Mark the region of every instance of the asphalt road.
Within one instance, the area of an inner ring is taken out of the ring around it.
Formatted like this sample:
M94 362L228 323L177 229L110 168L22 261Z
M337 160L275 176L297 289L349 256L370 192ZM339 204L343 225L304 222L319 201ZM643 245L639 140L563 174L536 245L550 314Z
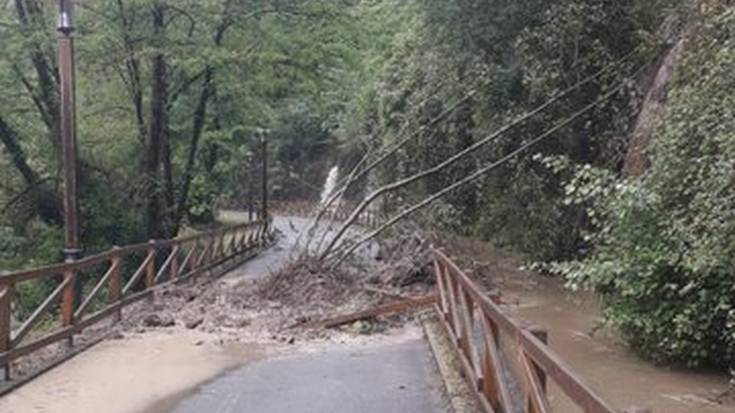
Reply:
M236 281L244 279L255 279L263 277L282 268L294 254L307 246L307 236L303 234L310 228L311 221L305 218L288 216L275 216L273 224L280 233L277 245L272 247L228 274L225 278ZM338 223L327 221L320 224L314 232L312 242L308 243L310 250L315 250L321 238L328 240L335 235ZM360 248L357 253L372 257L377 256L377 245L368 243L365 247ZM246 213L227 211L228 219L235 221L239 219L246 220ZM358 230L347 230L345 238L355 237L361 234Z
M244 412L251 413L391 413L435 413L451 411L442 395L442 386L426 343L423 339L415 339L401 343L377 343L356 349L337 347L316 353L299 354L282 358L264 360L247 365L201 387L195 392L179 402L170 412L175 413L199 413L203 412L220 413Z
M211 381L178 400L172 409L154 413L232 413L236 412L261 413L355 413L364 412L437 413L450 411L443 399L443 386L427 343L416 333L413 338L397 340L390 336L378 336L368 344L354 345L328 344L316 351L303 351L288 356L251 363ZM304 239L298 235L308 227L308 220L292 217L275 217L274 224L281 232L280 243L225 277L235 280L246 278L255 279L279 269L288 259L298 241ZM323 230L334 231L327 226ZM374 253L368 249L365 253Z

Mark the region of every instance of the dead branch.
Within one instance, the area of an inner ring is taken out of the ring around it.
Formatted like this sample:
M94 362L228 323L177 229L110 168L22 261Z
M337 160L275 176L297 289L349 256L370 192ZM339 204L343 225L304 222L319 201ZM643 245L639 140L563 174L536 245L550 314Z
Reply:
M432 305L436 302L436 295L432 294L426 296L406 299L401 301L346 315L343 315L328 319L304 324L297 324L290 327L291 328L299 327L306 328L332 328L347 324L361 320L403 312L411 310L417 310L424 307Z

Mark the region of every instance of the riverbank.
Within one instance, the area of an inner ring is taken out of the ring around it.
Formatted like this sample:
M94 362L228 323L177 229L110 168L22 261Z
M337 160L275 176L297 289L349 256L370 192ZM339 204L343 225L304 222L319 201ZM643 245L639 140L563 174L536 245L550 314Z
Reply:
M597 391L620 408L637 406L649 408L658 413L732 413L735 409L735 402L729 397L722 397L730 391L729 376L724 373L680 369L657 365L641 357L626 347L615 332L603 327L600 303L593 293L585 292L572 292L564 288L562 281L519 269L522 262L499 252L487 244L475 241L457 240L453 251L461 251L460 258L487 287L500 291L507 310L529 324L540 326L549 331L549 346ZM561 407L566 404L552 386L551 392Z

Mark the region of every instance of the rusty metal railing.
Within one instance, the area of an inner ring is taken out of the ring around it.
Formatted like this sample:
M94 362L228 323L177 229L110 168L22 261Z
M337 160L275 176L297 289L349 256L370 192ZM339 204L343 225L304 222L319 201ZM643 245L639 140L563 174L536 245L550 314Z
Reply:
M509 413L513 412L544 413L553 411L547 391L547 380L553 381L567 398L584 413L612 413L616 411L577 376L545 343L545 336L522 326L511 318L442 252L434 249L434 268L436 273L439 298L436 307L440 319L460 356L464 374L487 413ZM505 349L501 349L501 342L509 342ZM518 368L509 368L512 362ZM521 389L515 389L517 383Z
M106 252L69 263L16 272L0 276L0 369L9 379L11 363L18 358L65 339L71 341L75 334L111 316L120 321L124 307L152 295L158 287L188 279L204 272L234 263L238 257L266 243L270 237L269 220L262 220L216 230L180 239L156 241L123 247L116 247ZM11 324L13 307L18 305L16 291L20 285L36 280L46 280L54 285L53 290L33 312L15 328ZM82 297L81 302L75 302L74 286L77 278L91 275L101 276L91 289Z

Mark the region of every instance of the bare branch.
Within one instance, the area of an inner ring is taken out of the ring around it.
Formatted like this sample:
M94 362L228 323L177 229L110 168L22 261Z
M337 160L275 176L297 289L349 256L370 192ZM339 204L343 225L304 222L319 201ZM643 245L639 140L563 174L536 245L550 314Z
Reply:
M358 205L342 226L320 257L324 259L328 256L339 240L367 207L373 201L384 194L391 192L439 172L488 144L493 142L506 133L543 111L557 101L584 85L596 79L603 74L613 69L633 55L634 51L627 55L622 59L607 66L598 72L568 88L534 109L529 111L502 127L494 133L484 138L433 167L426 169L406 178L395 181L380 188L369 195Z
M556 132L570 124L589 111L595 108L615 95L629 84L624 81L594 102L586 106L569 117L558 123L555 126L527 142L498 160L489 164L466 177L445 188L429 197L405 210L383 224L375 230L371 232L349 247L339 258L335 265L335 267L341 264L344 260L361 246L398 222L416 211L429 205L433 202L460 187L472 182L511 160ZM636 73L641 71L644 66ZM324 255L322 259L327 258Z

